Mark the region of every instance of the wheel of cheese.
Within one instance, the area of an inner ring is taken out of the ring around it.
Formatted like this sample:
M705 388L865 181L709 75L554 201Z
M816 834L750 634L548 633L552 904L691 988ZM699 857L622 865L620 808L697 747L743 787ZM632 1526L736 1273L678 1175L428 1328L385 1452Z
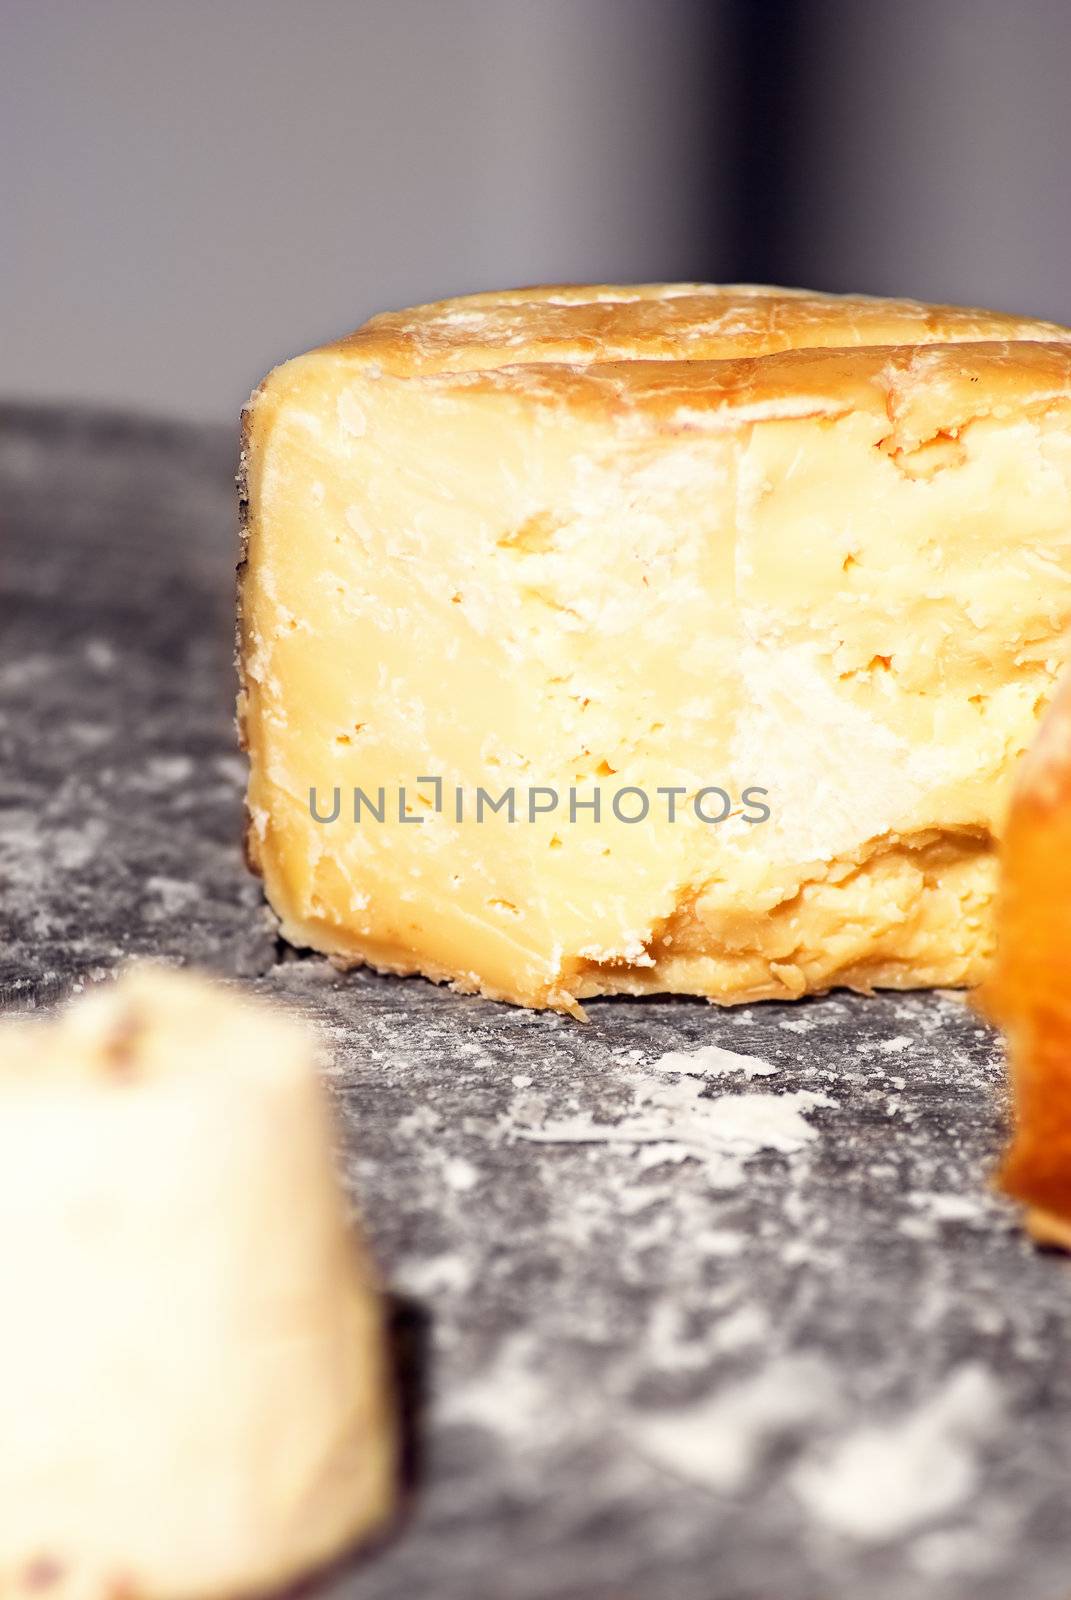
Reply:
M311 1041L303 1030L264 1003L250 1003L200 979L147 969L93 992L54 1021L6 1023L0 1039L0 1594L175 1597L239 1595L272 1589L319 1565L383 1525L393 1499L395 1447L380 1303L373 1269L351 1226L332 1166L331 1132Z
M741 285L656 284L553 287L481 294L375 317L354 334L282 364L258 387L247 410L242 465L239 725L249 753L247 852L288 939L342 964L425 976L501 1000L574 1012L598 994L692 993L735 1005L829 990L976 985L992 958L997 850L1014 764L1033 736L1071 638L1071 329L979 310Z

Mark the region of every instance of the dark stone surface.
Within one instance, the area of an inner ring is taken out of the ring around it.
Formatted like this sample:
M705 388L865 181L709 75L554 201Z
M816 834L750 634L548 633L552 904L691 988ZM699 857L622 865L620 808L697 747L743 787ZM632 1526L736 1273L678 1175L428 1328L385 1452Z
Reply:
M1058 1600L1071 1587L1071 1367L1065 1346L1071 1267L1030 1247L985 1181L1002 1138L1003 1096L999 1045L957 996L841 997L725 1013L685 1000L593 1002L590 1026L461 997L419 981L339 974L281 948L239 851L241 766L230 725L234 441L221 434L110 417L8 408L0 412L0 994L8 1007L46 1006L140 952L211 967L308 1015L329 1042L347 1172L393 1293L408 1405L415 1414L413 1485L406 1517L383 1550L329 1580L330 1600L1010 1600ZM797 1094L814 1138L717 1168L695 1156L722 1096ZM777 1071L754 1079L655 1065L662 1053L713 1043L762 1057Z

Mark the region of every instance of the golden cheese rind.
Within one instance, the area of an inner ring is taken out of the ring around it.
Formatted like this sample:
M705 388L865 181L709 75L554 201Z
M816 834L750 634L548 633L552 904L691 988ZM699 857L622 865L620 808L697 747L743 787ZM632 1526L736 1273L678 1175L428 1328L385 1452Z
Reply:
M629 361L737 361L811 349L867 350L876 347L910 348L934 344L1066 341L1069 331L1055 324L982 310L855 295L831 295L753 285L654 284L631 286L570 286L483 293L378 316L332 347L352 359L375 362L397 377L475 371L544 363L569 366Z

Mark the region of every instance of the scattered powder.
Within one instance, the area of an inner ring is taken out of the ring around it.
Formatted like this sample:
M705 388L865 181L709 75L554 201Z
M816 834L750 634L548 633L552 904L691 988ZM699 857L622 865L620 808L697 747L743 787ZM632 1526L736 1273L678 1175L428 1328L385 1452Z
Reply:
M56 672L57 662L49 655L30 655L17 658L0 666L0 690L11 691L29 689L36 683L49 680Z
M707 1078L723 1077L741 1071L750 1082L754 1077L775 1075L777 1067L761 1058L738 1053L712 1043L690 1051L674 1051L664 1054L651 1064L648 1070Z
M991 1525L982 1530L975 1526L938 1529L921 1536L912 1543L910 1550L910 1561L917 1570L933 1577L953 1576L959 1578L970 1573L983 1574L990 1569L994 1560L994 1544Z
M828 1368L814 1357L792 1355L773 1362L753 1377L728 1390L674 1412L632 1416L626 1433L639 1454L673 1475L722 1495L742 1489L771 1445L821 1419L835 1405L835 1386Z
M837 1104L826 1095L805 1090L782 1094L749 1092L705 1098L702 1083L685 1076L672 1083L644 1077L634 1082L632 1111L614 1124L597 1123L587 1112L533 1126L515 1126L515 1136L533 1142L675 1146L686 1156L703 1162L713 1185L724 1188L736 1187L744 1181L743 1162L767 1149L793 1155L815 1138L815 1131L804 1119L804 1111Z
M657 1186L649 1184L637 1185L626 1184L619 1186L619 1191L615 1196L615 1209L618 1215L633 1218L659 1206L670 1197L672 1191L664 1185ZM658 1146L651 1148L662 1149L667 1147Z
M710 1366L713 1354L709 1340L709 1330L703 1329L697 1335L687 1310L680 1302L660 1301L652 1308L644 1340L643 1350L645 1367L662 1372L700 1371ZM708 1294L708 1302L713 1303L717 1296Z
M453 1157L444 1163L443 1174L444 1180L451 1189L461 1192L467 1192L476 1186L480 1179L480 1173L472 1163L461 1157Z
M146 773L152 783L160 782L176 786L191 779L194 774L194 762L190 756L181 754L163 754L152 756L146 764Z
M993 1378L976 1364L960 1366L924 1405L901 1419L859 1429L817 1459L803 1461L792 1474L792 1487L808 1512L829 1530L862 1543L881 1544L939 1519L963 1503L975 1489L979 1471L973 1447L998 1427L1002 1406Z
M720 1258L730 1258L743 1254L748 1242L744 1234L724 1229L706 1229L693 1237L697 1253L701 1256Z
M758 1304L745 1304L720 1319L713 1330L709 1342L710 1348L718 1355L730 1354L758 1343L769 1333L769 1318Z
M91 668L98 672L105 673L111 671L115 665L117 660L116 651L108 640L100 638L90 638L84 646L84 657Z
M909 1203L937 1221L978 1221L986 1218L987 1210L983 1197L963 1194L916 1192L908 1196Z
M399 1118L396 1124L396 1132L403 1138L411 1138L437 1134L441 1126L441 1117L431 1106L423 1104Z
M536 1092L524 1091L513 1097L510 1106L505 1131L509 1132L513 1123L530 1126L542 1125L546 1117L548 1103L546 1095Z
M114 736L114 729L106 723L81 720L67 724L67 733L72 742L81 749L89 751L98 750L111 741Z
M908 1202L918 1214L901 1217L898 1223L898 1231L908 1237L926 1241L939 1237L941 1223L960 1222L987 1226L993 1219L994 1201L983 1192L976 1195L918 1191L907 1196Z
M678 1163L689 1158L689 1151L681 1145L669 1142L661 1142L641 1146L637 1153L638 1166L645 1169L668 1163Z
M186 880L177 879L156 873L145 880L145 892L156 902L146 907L145 913L147 920L156 921L182 916L203 898L203 889L199 884Z
M543 1449L559 1435L570 1431L583 1404L573 1395L568 1406L561 1405L561 1397L542 1373L539 1348L534 1336L519 1333L503 1341L490 1362L481 1366L467 1382L455 1383L445 1388L439 1402L439 1418L444 1423L480 1427L497 1436L507 1438L523 1449Z
M392 1284L395 1289L419 1299L466 1295L472 1290L474 1279L474 1265L459 1254L444 1254L426 1259L405 1261L397 1265L392 1275Z

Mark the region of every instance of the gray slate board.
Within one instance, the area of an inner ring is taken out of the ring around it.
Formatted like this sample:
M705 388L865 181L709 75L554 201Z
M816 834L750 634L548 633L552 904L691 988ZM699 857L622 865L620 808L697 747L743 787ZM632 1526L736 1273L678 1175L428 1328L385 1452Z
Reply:
M137 953L209 967L307 1014L331 1048L346 1172L391 1289L412 1453L408 1513L387 1545L313 1588L334 1600L1062 1600L1071 1589L1071 1265L1030 1247L984 1181L1001 1143L1004 1103L999 1044L957 996L845 997L724 1012L682 999L595 1002L588 1027L455 995L420 981L338 973L281 947L238 849L242 764L232 745L233 440L224 434L88 412L0 408L0 997L8 1007L48 1006ZM687 1125L722 1095L811 1091L809 1143L748 1159L735 1186L689 1152ZM662 1053L713 1043L764 1058L778 1071L752 1081L652 1068ZM650 1106L652 1080L670 1086L655 1144L621 1142L619 1122Z

